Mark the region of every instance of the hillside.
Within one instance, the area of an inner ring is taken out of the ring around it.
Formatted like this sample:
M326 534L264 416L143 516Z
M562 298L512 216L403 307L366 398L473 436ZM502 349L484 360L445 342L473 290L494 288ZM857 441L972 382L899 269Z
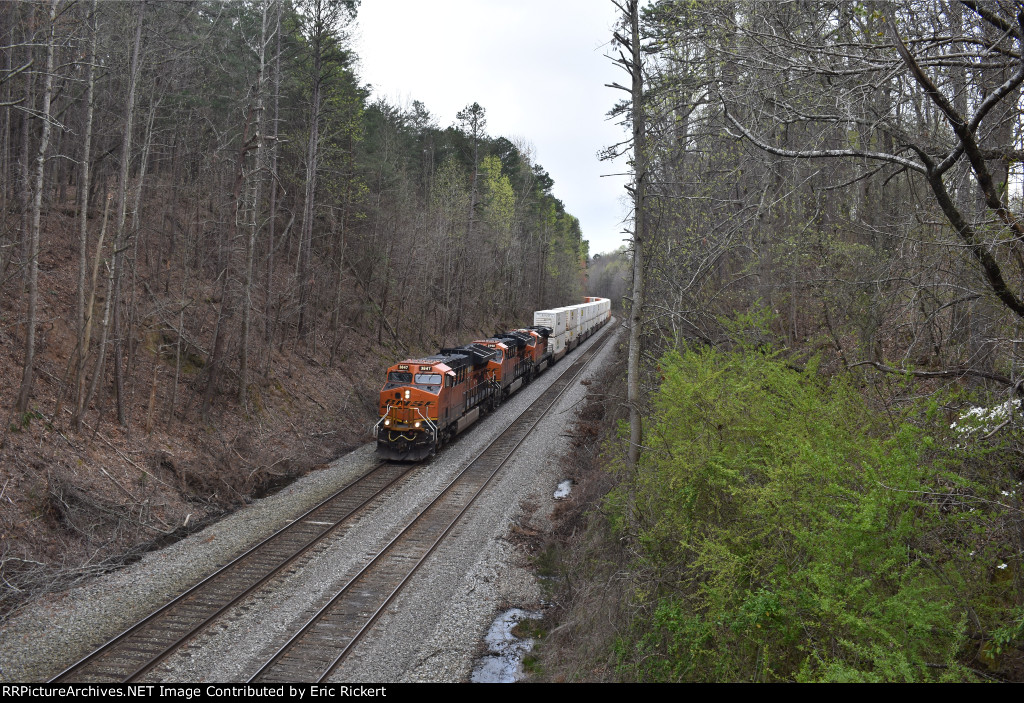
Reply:
M530 311L578 298L584 289L587 252L578 221L553 194L554 181L526 149L487 131L486 108L471 102L445 127L418 102L402 106L370 100L349 41L359 7L357 2L115 3L52 1L47 3L0 3L0 413L0 607L122 563L306 472L369 438L382 371L393 360L529 321Z
M177 366L175 320L166 316L180 301L154 291L147 280L138 287L140 315L147 321L126 345L126 426L118 424L111 389L102 385L77 432L73 425L73 396L67 381L76 338L63 301L74 298L75 260L68 232L71 218L57 214L45 218L44 252L40 262L41 316L36 382L29 413L15 412L12 392L0 394L4 423L0 436L0 482L4 589L0 605L5 610L35 591L55 588L131 560L141 551L183 536L210 520L319 466L369 438L382 370L399 349L351 332L333 352L321 341L318 350L301 345L272 349L256 364L260 371L250 390L248 411L243 411L227 393L217 394L205 420L201 411L206 350L198 340L210 339L217 300L197 286L189 291L190 342L183 345L182 364ZM0 331L0 388L15 389L20 382L23 326L8 323ZM0 302L2 320L18 320L17 297L6 296Z

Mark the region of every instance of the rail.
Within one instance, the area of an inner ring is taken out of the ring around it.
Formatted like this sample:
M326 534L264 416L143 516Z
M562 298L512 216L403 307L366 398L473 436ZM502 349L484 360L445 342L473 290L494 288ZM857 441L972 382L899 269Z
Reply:
M212 624L238 602L286 568L339 527L348 522L367 505L406 476L414 467L382 462L365 474L324 500L192 587L54 677L50 682L129 682L137 679Z
M578 377L603 345L595 341L522 413L420 512L319 610L253 675L249 682L322 681L332 673L479 497L520 445Z

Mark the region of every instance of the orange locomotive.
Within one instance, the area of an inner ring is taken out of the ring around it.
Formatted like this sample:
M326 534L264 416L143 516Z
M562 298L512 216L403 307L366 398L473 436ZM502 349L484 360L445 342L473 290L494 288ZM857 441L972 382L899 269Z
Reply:
M551 353L548 347L548 338L552 330L548 327L542 326L535 326L529 328L514 330L514 332L528 337L525 353L532 364L532 374L534 378L545 370L551 361Z
M506 333L461 347L442 349L438 355L403 361L388 368L386 383L380 393L380 418L374 428L377 440L377 452L388 459L414 461L427 457L475 422L483 412L489 412L548 365L546 342L550 330L543 326Z
M378 453L390 459L415 461L426 457L478 419L481 409L490 409L496 405L501 390L493 378L490 363L496 355L494 350L473 344L462 347L442 350L438 355L403 361L389 368L386 382L380 394L380 418L375 427Z
M514 332L510 332L486 339L476 340L474 344L486 347L495 351L495 357L489 362L488 367L501 390L501 400L516 392L525 383L533 378L532 361L526 353L526 348L530 337Z
M611 318L611 301L605 298L588 297L580 304L534 312L534 326L504 333L460 347L440 350L438 355L402 361L388 368L387 380L380 394L379 419L374 428L378 453L388 459L416 461L427 457L475 422L484 413L494 409L505 399L581 343Z

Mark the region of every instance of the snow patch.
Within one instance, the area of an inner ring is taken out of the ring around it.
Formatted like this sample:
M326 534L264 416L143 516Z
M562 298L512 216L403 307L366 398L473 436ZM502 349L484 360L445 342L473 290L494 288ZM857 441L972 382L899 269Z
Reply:
M519 639L511 632L520 621L527 619L539 619L542 613L513 608L502 613L496 618L485 638L489 653L478 662L471 675L471 683L513 683L523 676L522 659L532 648L534 643L532 639Z
M562 500L568 497L574 484L574 483L571 479L567 479L560 482L553 496L555 500Z

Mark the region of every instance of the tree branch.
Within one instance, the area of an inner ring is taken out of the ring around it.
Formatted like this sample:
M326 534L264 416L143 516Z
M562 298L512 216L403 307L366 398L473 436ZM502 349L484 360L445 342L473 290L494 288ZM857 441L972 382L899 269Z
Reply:
M890 162L921 173L927 173L925 166L914 161L884 152L863 151L855 149L798 150L791 150L774 147L759 139L750 132L729 113L727 105L723 99L724 116L741 132L742 137L738 137L727 130L730 135L738 139L745 137L760 149L779 156L802 159L849 157L859 157Z
M863 361L846 365L847 368L868 365L887 373L913 376L927 378L958 378L964 376L974 376L990 380L1010 386L1015 385L1009 377L968 368L947 369L939 371L920 371L898 368L886 365L876 361Z

